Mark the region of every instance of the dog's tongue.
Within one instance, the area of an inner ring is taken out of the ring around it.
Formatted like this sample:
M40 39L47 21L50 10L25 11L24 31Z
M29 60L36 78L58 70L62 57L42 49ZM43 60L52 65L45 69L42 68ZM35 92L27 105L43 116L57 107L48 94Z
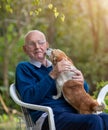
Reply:
M50 56L53 49L52 48L48 48L46 52L46 55L49 56Z

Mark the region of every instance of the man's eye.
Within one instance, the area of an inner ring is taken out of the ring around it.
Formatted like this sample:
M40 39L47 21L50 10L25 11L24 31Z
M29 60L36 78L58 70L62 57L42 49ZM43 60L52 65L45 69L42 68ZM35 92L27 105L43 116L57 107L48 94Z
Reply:
M34 43L32 42L30 42L26 45L30 46L34 46Z
M47 41L38 41L38 44L43 44Z

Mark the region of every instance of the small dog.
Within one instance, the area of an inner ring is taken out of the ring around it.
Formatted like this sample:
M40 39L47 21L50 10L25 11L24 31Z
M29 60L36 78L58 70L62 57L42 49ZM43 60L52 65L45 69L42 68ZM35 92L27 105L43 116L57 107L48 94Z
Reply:
M82 83L77 81L72 80L72 75L75 75L75 73L70 71L64 71L66 72L61 72L59 76L56 81L57 93L57 95L52 97L55 99L57 99L63 94L64 97L66 101L76 109L81 114L89 114L103 111L103 110L105 107L104 103L100 104L95 100L87 93L86 92ZM62 51L58 49L51 49L49 48L46 53L46 56L47 54L49 58L52 62L55 67L56 63L64 59L67 60L69 60L72 64L71 68L77 69L73 64L72 60Z

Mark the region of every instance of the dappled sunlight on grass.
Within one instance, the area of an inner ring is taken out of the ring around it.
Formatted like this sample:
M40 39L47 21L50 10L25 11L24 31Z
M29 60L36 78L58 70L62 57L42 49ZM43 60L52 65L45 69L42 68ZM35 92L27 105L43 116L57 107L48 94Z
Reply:
M26 130L25 124L23 118L19 116L12 116L12 117L10 120L7 116L8 119L4 121L0 122L0 130Z

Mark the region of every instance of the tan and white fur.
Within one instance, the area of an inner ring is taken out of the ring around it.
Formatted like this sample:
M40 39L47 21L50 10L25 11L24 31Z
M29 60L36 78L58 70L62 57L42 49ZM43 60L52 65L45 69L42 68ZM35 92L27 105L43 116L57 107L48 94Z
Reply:
M86 114L95 113L103 110L105 106L104 106L103 102L102 104L100 104L95 100L87 93L86 92L82 83L77 81L75 81L72 79L72 75L75 75L75 73L71 71L64 71L66 72L61 72L57 79L56 78L57 95L53 96L54 99L58 99L63 94L64 97L67 102L75 108L77 109L80 114ZM71 65L72 68L77 69L74 65L71 59L62 51L58 49L51 49L47 50L46 54L47 54L55 67L56 63L64 59L67 60L71 61L72 64Z

